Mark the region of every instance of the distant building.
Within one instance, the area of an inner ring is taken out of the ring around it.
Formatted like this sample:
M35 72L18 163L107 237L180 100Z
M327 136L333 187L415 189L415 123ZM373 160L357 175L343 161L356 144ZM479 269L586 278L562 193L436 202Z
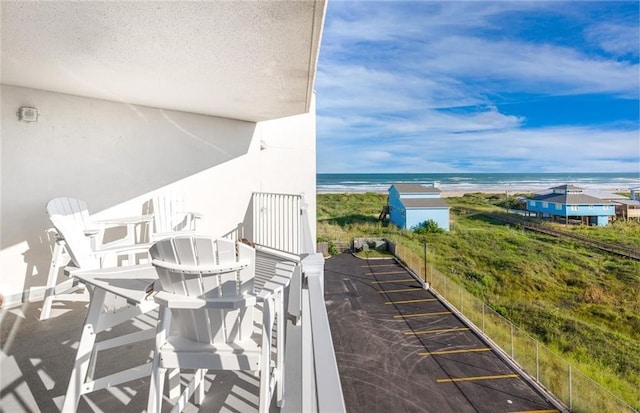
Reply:
M441 192L435 184L428 186L417 184L393 184L389 189L388 206L388 210L390 221L398 227L409 229L429 220L435 221L441 229L449 231L449 213L450 207L441 198Z
M584 194L582 188L571 185L564 185L551 188L551 192L534 196L526 201L527 210L534 213L539 217L549 217L562 220L566 223L571 219L580 219L584 224L591 225L606 226L609 221L609 217L615 216L615 209L612 202Z

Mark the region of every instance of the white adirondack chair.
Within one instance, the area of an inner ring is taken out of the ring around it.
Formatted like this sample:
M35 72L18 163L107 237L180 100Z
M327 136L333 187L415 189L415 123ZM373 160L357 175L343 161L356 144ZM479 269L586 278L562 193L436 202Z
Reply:
M157 192L151 200L147 201L143 207L143 214L153 216L153 223L147 227L148 229L146 239L153 242L174 236L178 233L191 234L195 233L197 220L202 218L202 214L186 211L184 199L182 195L172 192Z
M224 239L214 240L208 237L180 236L157 242L150 250L152 264L156 267L162 290L156 294L155 300L160 306L147 413L159 412L161 408L164 377L167 369L196 369L194 377L179 396L172 411L181 411L195 391L195 403L200 404L204 397L204 376L208 370L242 370L260 372L260 412L267 412L275 391L278 405L282 404L283 386L283 361L285 321L283 303L283 292L297 264L292 263L279 263L273 278L267 282L259 294L254 293L255 263L255 250L247 245ZM257 335L254 329L254 312L256 304L262 302L262 329ZM276 329L275 359L272 359L274 324ZM178 382L170 384L174 398L177 394ZM173 375L174 380L179 380L179 375Z
M107 257L127 255L131 258L133 253L147 250L151 244L141 244L135 245L135 225L145 218L140 217L124 218L110 220L94 221L90 219L87 205L84 201L72 198L55 198L47 203L46 210L54 227L46 232L55 240L52 253L52 259L49 270L40 320L50 319L52 306L54 301L88 301L89 297L85 290L84 295L76 292L85 288L80 284L74 283L69 287L61 290L62 283L57 284L60 269L71 263L76 266L88 269L99 268ZM107 244L102 243L104 230L113 226L127 226L127 236ZM70 241L74 244L74 254L69 245Z

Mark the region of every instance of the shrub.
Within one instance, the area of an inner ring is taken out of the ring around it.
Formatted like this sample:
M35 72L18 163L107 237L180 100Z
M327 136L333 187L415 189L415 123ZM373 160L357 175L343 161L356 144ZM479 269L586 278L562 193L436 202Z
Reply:
M417 234L425 234L440 233L444 233L444 229L440 228L434 220L430 219L425 221L418 225L412 228L413 232Z

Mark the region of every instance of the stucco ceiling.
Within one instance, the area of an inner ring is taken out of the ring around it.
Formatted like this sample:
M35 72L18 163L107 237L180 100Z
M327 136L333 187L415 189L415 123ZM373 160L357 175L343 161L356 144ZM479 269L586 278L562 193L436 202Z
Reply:
M229 1L175 2L122 2L2 1L1 30L1 80L3 84L13 85L128 103L252 121L271 119L302 113L308 110L314 79L326 0Z

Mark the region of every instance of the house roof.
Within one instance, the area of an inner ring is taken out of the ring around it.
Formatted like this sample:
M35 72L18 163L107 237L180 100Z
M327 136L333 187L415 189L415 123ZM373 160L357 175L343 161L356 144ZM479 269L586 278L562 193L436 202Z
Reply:
M444 208L449 208L448 204L443 200L439 198L405 198L400 201L408 209L420 209L435 208L439 209Z
M574 185L568 184L564 184L566 185L555 186L557 187L553 187L550 189L571 190L583 190L583 188Z
M441 193L441 189L431 186L426 186L419 184L405 184L399 183L401 184L393 184L392 186L396 187L399 193L403 194L408 193Z
M534 196L530 198L532 200L564 204L589 204L608 205L612 203L599 198L598 198L580 193L578 194L567 194L549 193Z
M86 97L249 121L267 120L308 112L312 101L313 87L327 0L305 0L295 1L265 0L258 2L225 1L169 2L114 2L78 1L1 2L1 83Z

